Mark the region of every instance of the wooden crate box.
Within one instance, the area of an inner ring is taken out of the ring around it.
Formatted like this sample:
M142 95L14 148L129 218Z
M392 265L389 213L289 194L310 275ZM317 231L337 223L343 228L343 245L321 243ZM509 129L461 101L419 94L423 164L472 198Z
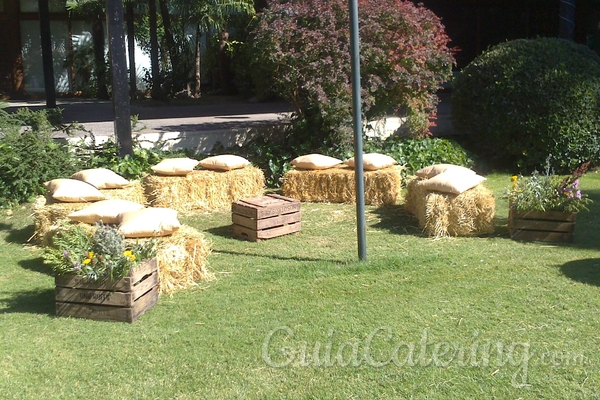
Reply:
M509 211L509 232L511 239L525 241L560 242L573 242L577 213L573 212L539 211L517 211L512 208Z
M232 203L232 212L233 232L235 236L252 241L258 241L276 237L291 233L298 232L301 230L301 205L299 200L289 198L274 194L270 194L265 196L241 200Z
M79 275L60 275L55 277L56 289L56 316L67 316L105 321L133 322L158 302L158 275L156 259L150 259L135 268L126 276L116 280L90 281Z

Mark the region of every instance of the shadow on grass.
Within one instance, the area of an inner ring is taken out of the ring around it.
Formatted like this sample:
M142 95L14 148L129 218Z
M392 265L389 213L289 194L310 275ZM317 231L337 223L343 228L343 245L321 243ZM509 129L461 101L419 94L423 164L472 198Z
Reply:
M375 209L370 212L379 218L380 221L370 226L375 228L387 230L391 233L396 234L405 235L424 236L422 230L418 225L418 219L405 209L403 205L385 205Z
M592 285L600 286L600 258L593 258L591 259L587 259L571 261L561 266L560 267L560 271L567 277L575 281Z
M23 268L31 271L40 273L45 274L50 276L54 276L51 266L45 264L42 257L38 257L38 258L22 260L17 263Z
M6 237L6 241L10 243L14 243L23 244L28 243L29 239L34 235L35 229L34 225L29 225L20 229L15 229L13 225L2 223L4 224L0 224L0 231L9 231Z
M286 261L288 260L308 262L326 262L339 264L342 263L342 264L350 262L352 260L344 259L338 259L316 258L311 257L291 256L281 256L273 254L262 254L243 252L239 252L227 250L213 249L215 253L225 254L235 256L239 256L264 258L268 258L278 260L282 260Z
M229 238L233 239L234 238L232 225L224 225L226 226L221 226L207 229L204 231L213 235L225 238Z
M55 315L55 289L39 289L17 293L7 299L1 301L7 305L3 308L0 308L0 313L25 313Z

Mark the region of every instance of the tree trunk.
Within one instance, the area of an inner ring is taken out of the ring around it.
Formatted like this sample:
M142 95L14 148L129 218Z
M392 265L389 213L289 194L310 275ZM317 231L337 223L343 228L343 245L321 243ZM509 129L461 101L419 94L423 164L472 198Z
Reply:
M103 22L103 18L98 17L94 21L92 27L92 36L94 51L94 55L98 90L97 94L97 98L106 100L110 99L107 86L107 70L104 56L105 44L105 40Z
M176 45L173 32L170 21L170 17L167 2L167 0L159 0L160 11L165 31L165 38L168 52L171 63L172 71L176 74L180 71L179 67L178 56Z
M195 89L194 94L196 98L201 97L201 42L200 44L201 36L201 32L200 27L201 26L197 25L196 34L195 58Z
M134 6L132 1L127 3L126 9L127 29L128 47L129 69L129 87L130 99L134 100L136 96L137 91L136 74L135 51L134 23Z
M162 98L161 89L159 63L158 47L157 24L157 19L156 0L148 0L149 9L150 49L151 67L152 83L151 94L152 98L157 99Z

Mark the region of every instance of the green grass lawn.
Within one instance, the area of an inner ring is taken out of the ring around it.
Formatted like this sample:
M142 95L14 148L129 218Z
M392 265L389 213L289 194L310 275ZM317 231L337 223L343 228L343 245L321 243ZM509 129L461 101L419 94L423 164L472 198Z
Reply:
M83 398L105 399L359 399L425 398L440 399L579 399L599 398L600 378L600 173L588 173L582 180L582 189L594 199L590 212L579 213L574 244L563 245L513 242L507 237L507 202L500 197L510 178L506 175L489 175L487 184L497 195L497 231L489 237L433 239L422 236L415 220L400 206L367 209L367 262L358 262L354 205L302 204L303 232L254 244L231 238L230 213L218 212L182 217L181 221L205 232L214 244L209 266L218 279L159 299L159 303L133 324L62 318L54 316L54 282L51 270L42 263L41 251L24 244L33 232L30 206L0 211L0 397L24 399Z

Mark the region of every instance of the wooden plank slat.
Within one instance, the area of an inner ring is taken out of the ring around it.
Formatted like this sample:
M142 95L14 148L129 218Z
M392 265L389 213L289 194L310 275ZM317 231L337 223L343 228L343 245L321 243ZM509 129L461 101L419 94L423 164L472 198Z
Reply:
M234 235L251 241L259 241L263 239L268 239L292 233L301 231L301 222L291 224L282 226L269 229L261 230L254 230L243 226L237 225L233 225L233 229Z
M529 230L546 231L561 232L570 233L574 232L575 228L575 223L571 222L552 221L530 220L524 220L518 219L513 221L512 228L514 230Z
M573 242L574 235L571 233L551 232L547 231L520 230L515 230L511 235L511 239L515 240L530 241L555 242Z
M569 213L553 211L514 211L512 216L516 219L542 220L557 221L575 222L577 215L575 212Z
M232 223L243 226L252 229L256 230L260 230L284 225L293 223L301 221L301 212L295 212L295 213L261 219L255 219L235 214L232 214Z

